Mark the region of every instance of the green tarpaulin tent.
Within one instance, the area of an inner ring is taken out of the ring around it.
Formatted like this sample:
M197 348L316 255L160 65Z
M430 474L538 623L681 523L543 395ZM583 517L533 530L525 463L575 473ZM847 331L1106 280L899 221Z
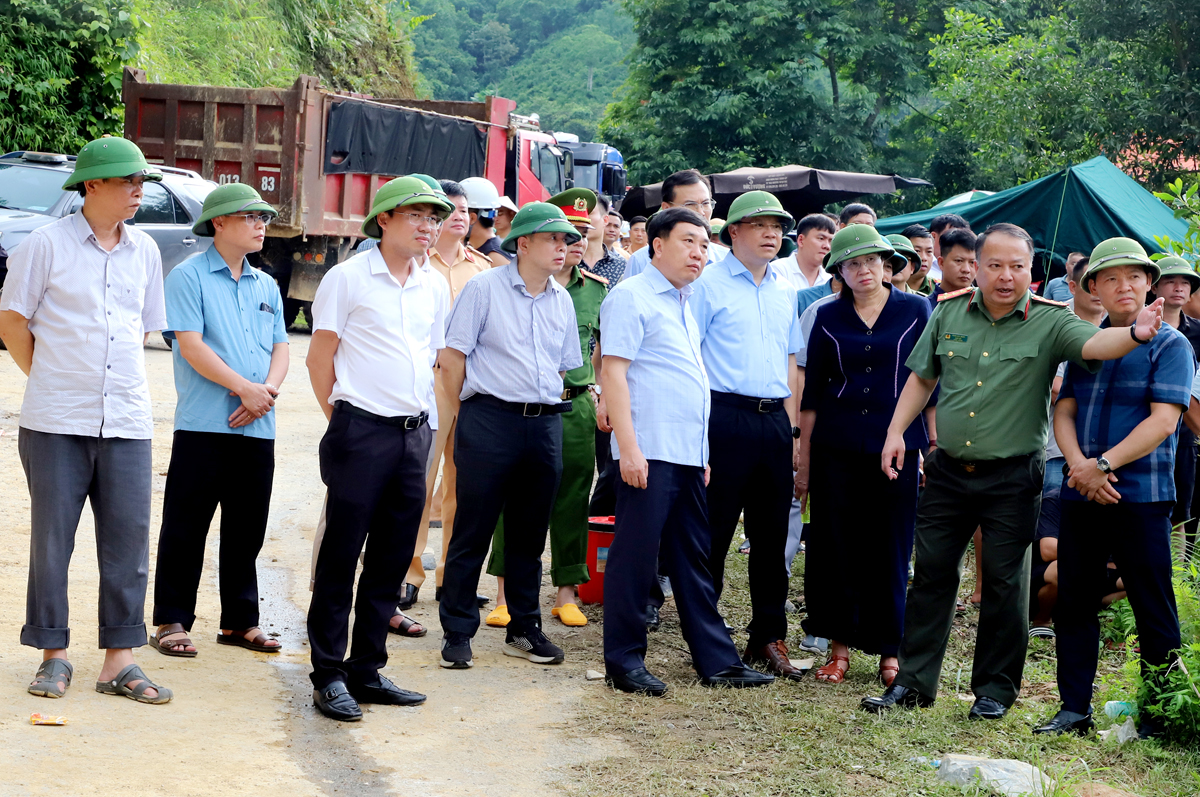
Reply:
M1071 251L1090 252L1095 245L1109 237L1124 236L1137 240L1150 252L1162 251L1153 238L1161 234L1182 241L1187 229L1186 222L1176 218L1168 207L1107 159L1100 156L1051 175L978 199L948 208L937 208L878 220L876 227L885 234L899 233L908 225L918 223L928 226L934 217L947 212L963 215L977 234L993 223L1007 222L1019 225L1029 232L1040 253L1052 249L1055 261L1062 262Z

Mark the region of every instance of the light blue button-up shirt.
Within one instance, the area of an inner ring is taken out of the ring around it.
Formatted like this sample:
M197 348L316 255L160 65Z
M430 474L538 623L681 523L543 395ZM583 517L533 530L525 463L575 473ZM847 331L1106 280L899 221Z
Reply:
M648 245L634 253L628 259L622 280L638 275L647 270L651 262L652 245ZM707 253L707 265L711 265L722 260L729 250L722 247L710 246Z
M601 307L600 316L604 355L631 360L627 375L634 429L639 448L646 459L703 467L708 461L708 423L711 401L708 377L703 362L699 329L688 306L693 286L676 289L656 268L648 268L640 275L624 280L611 290ZM613 458L621 458L615 433L611 440Z
M694 293L688 303L700 331L703 358L712 390L757 398L782 399L791 394L788 382L788 355L797 353L802 346L795 288L773 268L768 267L761 283L756 285L752 274L732 252L721 261L706 268L693 285Z
M508 402L553 404L560 402L564 387L560 373L579 367L583 363L574 304L568 292L551 277L545 289L535 297L529 294L515 262L477 274L466 282L455 300L447 323L446 346L466 354L466 374L460 398L464 400L480 392Z
M287 342L281 295L275 280L243 260L241 278L235 282L228 266L214 246L206 251L193 255L171 270L165 281L165 297L168 322L164 337L176 338L174 332L200 332L204 343L231 369L252 382L263 383L267 380L273 345ZM275 416L273 410L244 427L230 428L228 417L241 405L241 400L226 388L202 376L182 357L179 345L173 347L174 373L177 395L174 430L237 434L264 439L275 439Z

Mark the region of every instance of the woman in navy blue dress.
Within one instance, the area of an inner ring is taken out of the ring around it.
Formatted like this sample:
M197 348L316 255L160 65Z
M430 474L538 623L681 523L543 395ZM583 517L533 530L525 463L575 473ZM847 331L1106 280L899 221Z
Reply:
M841 683L849 666L850 647L880 656L879 677L888 686L898 671L898 652L902 634L909 558L912 550L918 490L918 452L930 444L931 407L907 429L905 465L894 482L884 477L878 462L898 398L909 375L905 362L931 315L927 298L895 290L889 281L894 249L871 225L851 225L836 234L825 267L842 277L843 291L818 309L809 339L800 417L801 435L797 458L796 494L816 496L806 537L805 596L808 613L806 632L830 639L829 659L814 677L829 683Z

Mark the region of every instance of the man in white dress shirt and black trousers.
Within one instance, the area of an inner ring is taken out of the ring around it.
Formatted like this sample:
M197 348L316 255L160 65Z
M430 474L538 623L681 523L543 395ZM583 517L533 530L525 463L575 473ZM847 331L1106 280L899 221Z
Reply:
M505 522L505 587L510 615L504 653L540 664L561 664L565 654L542 634L539 604L541 564L550 516L562 471L562 413L570 411L572 403L563 399L565 372L583 364L574 305L569 293L552 276L565 266L567 246L581 237L559 208L535 201L520 209L502 248L517 256L512 263L481 273L467 282L453 304L441 359L447 395L461 401L454 444L458 506L447 558L439 611L444 637L440 666L453 670L473 667L471 641L480 624L476 588L497 521L503 511Z
M440 275L421 267L441 221L454 209L444 198L415 177L400 177L380 187L362 232L381 241L379 245L332 268L321 281L313 304L314 330L307 361L314 392L330 423L319 447L322 479L328 488L325 534L317 556L308 622L315 704L326 716L343 721L361 720L360 702L410 706L423 703L426 696L400 689L378 672L387 662L386 639L414 546L424 505L426 467L433 434L428 424L432 398L432 360L444 343L444 323L450 304L449 287ZM354 576L364 545L363 568L354 602L355 618L349 659L345 658Z

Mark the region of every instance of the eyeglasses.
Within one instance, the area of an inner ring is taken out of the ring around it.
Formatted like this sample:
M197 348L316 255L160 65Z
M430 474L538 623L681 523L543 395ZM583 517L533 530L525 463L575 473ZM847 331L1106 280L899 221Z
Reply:
M717 203L713 200L709 199L700 202L692 201L681 203L678 206L694 211L698 211L702 208L713 209Z
M860 260L856 258L854 261L842 261L838 266L848 272L866 271L882 265L882 259L877 256L870 256Z
M238 213L236 214L228 214L231 216L244 219L247 225L251 226L255 226L260 223L265 227L269 226L275 218L272 214L262 213Z
M758 220L748 220L742 223L757 231L766 231L778 233L783 233L783 227L781 223L777 222L766 222Z
M392 215L404 216L415 226L420 226L425 223L438 229L442 224L442 220L439 217L395 210Z

